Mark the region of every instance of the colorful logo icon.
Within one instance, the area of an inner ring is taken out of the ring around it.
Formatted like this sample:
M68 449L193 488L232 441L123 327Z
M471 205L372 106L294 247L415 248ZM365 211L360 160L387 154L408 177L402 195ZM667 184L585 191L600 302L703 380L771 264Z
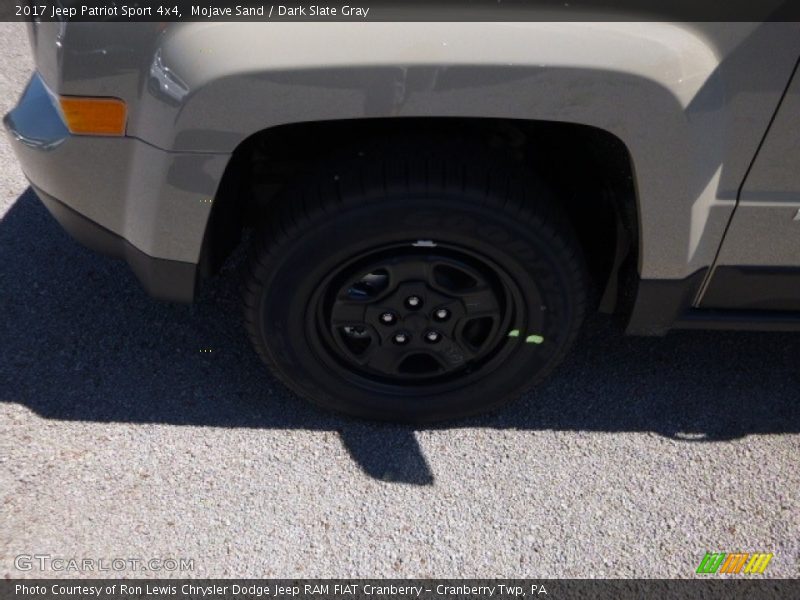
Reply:
M712 574L716 573L725 574L762 574L773 557L773 553L706 553L696 571L699 574Z

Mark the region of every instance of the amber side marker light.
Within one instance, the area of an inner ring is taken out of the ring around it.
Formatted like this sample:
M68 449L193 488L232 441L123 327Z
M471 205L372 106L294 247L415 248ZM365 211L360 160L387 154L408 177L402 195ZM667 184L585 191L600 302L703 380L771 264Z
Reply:
M70 132L79 135L90 135L123 136L125 132L127 115L127 109L124 101L114 98L97 98L61 96L59 101L65 122Z

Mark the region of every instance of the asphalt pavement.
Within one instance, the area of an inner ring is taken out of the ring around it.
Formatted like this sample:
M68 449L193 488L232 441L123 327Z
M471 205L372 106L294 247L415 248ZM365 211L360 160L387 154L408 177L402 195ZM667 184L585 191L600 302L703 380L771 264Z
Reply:
M184 558L194 561L192 571L125 570L81 575L262 577L691 577L706 551L774 552L766 576L800 577L800 335L679 331L664 338L627 338L611 319L592 317L570 358L543 386L503 412L441 427L420 429L363 423L318 411L292 395L265 371L244 335L238 296L239 266L234 259L193 306L168 305L148 299L124 263L97 256L70 239L35 200L4 138L0 147L0 577L62 576L16 558L29 555L99 560ZM0 111L14 104L32 69L22 25L0 23Z

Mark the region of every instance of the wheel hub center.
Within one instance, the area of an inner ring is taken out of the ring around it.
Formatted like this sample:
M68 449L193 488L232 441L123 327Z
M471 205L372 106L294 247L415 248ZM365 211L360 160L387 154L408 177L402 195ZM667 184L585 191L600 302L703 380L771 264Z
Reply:
M406 315L402 320L402 326L413 333L421 334L431 325L429 319L419 314Z

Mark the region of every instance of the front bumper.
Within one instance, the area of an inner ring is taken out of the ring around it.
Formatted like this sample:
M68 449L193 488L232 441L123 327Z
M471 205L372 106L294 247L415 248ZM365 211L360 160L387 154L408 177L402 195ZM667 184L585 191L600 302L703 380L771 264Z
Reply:
M50 212L72 236L92 249L126 260L148 292L155 297L176 301L191 301L194 295L203 240L214 197L230 154L168 152L131 137L73 136L68 131L52 96L39 75L35 73L18 104L4 119L15 152L33 188Z
M164 300L189 303L193 300L196 289L198 267L193 263L155 258L142 252L126 240L77 212L32 184L32 188L50 213L73 238L88 248L111 257L124 259L131 268L144 288L151 296Z

